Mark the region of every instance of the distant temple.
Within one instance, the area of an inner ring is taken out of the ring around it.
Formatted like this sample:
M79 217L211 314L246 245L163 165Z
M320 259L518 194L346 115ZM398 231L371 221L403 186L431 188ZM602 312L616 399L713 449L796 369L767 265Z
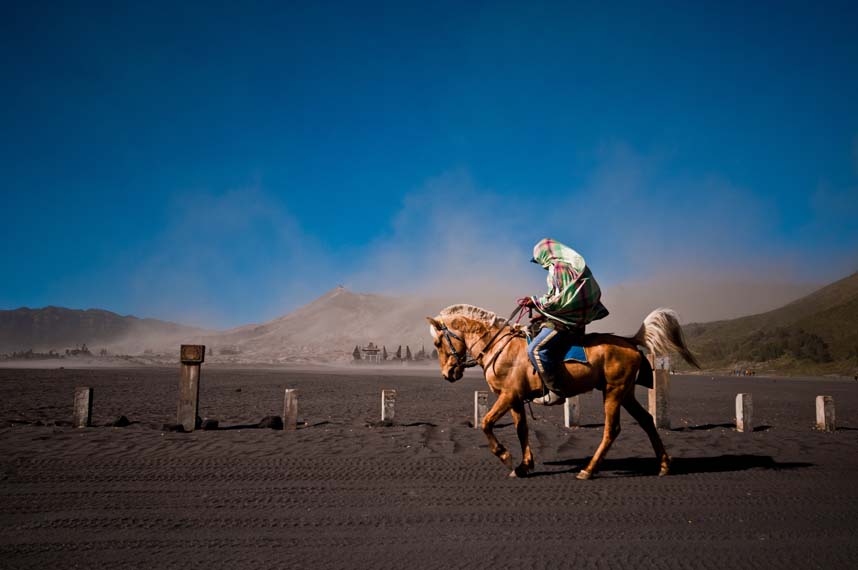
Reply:
M382 350L373 343L371 341L367 346L362 348L361 350L363 354L363 360L370 362L381 362L381 358L380 351Z

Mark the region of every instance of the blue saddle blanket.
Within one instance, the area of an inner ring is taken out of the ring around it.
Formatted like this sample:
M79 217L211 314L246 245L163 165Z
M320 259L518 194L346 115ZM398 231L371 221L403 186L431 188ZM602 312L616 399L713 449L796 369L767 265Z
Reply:
M573 361L588 364L588 361L583 346L575 345L571 345L567 350L563 359L564 362ZM532 339L531 335L527 333L526 338L528 345L531 343Z
M564 362L573 361L582 363L587 364L588 362L583 346L572 345L567 351L564 358Z

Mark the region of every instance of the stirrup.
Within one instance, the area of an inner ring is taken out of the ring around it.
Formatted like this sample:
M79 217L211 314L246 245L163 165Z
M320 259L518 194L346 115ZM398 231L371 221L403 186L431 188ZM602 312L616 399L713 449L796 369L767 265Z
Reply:
M548 391L545 395L534 399L532 403L539 405L550 406L559 405L564 403L566 399L565 397L554 392Z

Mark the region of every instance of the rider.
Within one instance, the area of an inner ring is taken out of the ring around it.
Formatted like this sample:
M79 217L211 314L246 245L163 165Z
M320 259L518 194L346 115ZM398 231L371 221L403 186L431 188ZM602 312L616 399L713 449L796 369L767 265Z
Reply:
M579 253L555 240L544 238L534 246L532 262L537 263L548 271L547 282L549 291L541 297L534 296L521 299L520 304L533 308L540 314L532 319L533 326L538 329L527 349L528 355L548 391L544 396L534 399L533 403L550 406L563 403L565 399L558 381L557 367L562 365L563 355L558 352L567 349L571 341L583 337L585 325L608 315L608 311L600 301L601 294L600 289L584 259Z

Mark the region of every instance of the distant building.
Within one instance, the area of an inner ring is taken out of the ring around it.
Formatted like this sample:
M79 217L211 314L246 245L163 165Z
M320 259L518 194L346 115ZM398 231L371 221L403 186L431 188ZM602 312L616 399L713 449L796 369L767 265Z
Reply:
M363 360L369 362L378 363L382 362L381 352L381 348L374 344L375 343L370 342L367 346L362 348L361 351L363 354Z

